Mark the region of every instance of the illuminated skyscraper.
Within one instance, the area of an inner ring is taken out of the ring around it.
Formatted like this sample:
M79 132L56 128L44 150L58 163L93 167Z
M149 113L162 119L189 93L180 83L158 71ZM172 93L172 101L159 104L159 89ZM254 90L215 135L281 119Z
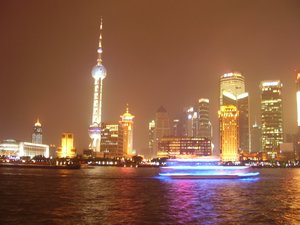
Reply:
M221 108L219 112L220 132L220 150L222 161L239 161L239 134L238 130L239 126L239 113L236 106L230 105L228 106L221 106Z
M90 147L96 154L100 155L101 149L100 151L101 141L101 124L102 120L101 116L102 108L102 96L103 80L106 76L107 75L105 67L102 64L102 51L103 53L102 46L102 20L101 18L100 30L99 45L97 50L98 54L97 64L93 67L92 71L92 75L94 79L94 89L93 106L92 123L89 128L89 135L91 139Z
M74 158L76 155L76 149L74 147L74 137L72 133L63 133L61 137L61 147L58 148L57 155L58 158Z
M155 123L154 140L153 151L154 155L157 155L158 149L158 144L161 138L170 136L170 121L169 116L166 110L161 106L156 113L155 118Z
M236 106L239 113L239 150L248 152L251 151L250 131L249 100L249 94L245 90L245 78L239 73L227 73L222 75L220 79L220 107L223 106L232 105Z
M225 91L223 91L223 105L232 105L236 106L238 111L239 111L239 139L240 137L239 145L239 149L242 151L250 152L250 138L249 117L249 97L247 92L241 94L237 96L229 92Z
M203 98L198 100L198 117L199 123L198 128L197 137L205 137L210 139L211 141L212 136L212 132L211 123L209 119L209 99L205 99Z
M193 108L195 107L191 107L187 109L186 114L186 127L187 137L196 137L198 132L198 124L199 126L198 117L198 112Z
M224 105L223 102L223 92L225 91L230 93L236 96L240 95L245 92L245 78L240 73L234 72L230 72L232 73L227 73L221 76L220 81L220 106Z
M300 134L300 71L298 71L297 74L296 85L297 83L297 91L296 95L297 101L297 119L298 131Z
M37 119L37 121L34 126L33 128L32 139L32 143L38 144L42 144L42 127L40 121L39 123L39 119Z
M122 115L120 116L122 120L120 121L122 125L123 129L123 151L125 156L132 156L136 153L134 152L133 151L133 120L134 116L133 115L129 113L128 105L127 104L126 112Z
M153 151L154 146L155 132L155 121L153 120L149 122L148 130L149 134L149 141L148 146L152 156L155 156L152 151Z
M124 156L123 149L123 129L121 124L120 123L116 124L110 124L102 123L101 134L101 148L104 154L105 159L106 158L121 158Z
M278 80L273 81L262 81L260 85L261 91L261 120L262 142L262 151L267 153L276 151L279 146L279 144L283 143L283 126L282 103L282 99L281 95L282 83Z

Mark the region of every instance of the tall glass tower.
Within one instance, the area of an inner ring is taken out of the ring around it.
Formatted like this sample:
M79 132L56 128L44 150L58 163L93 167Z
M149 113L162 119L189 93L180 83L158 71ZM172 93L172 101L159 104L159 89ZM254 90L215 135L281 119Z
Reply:
M105 68L102 64L102 51L103 53L102 46L102 20L101 18L100 29L99 45L97 50L98 54L97 64L93 67L92 72L92 76L94 79L94 92L93 103L92 122L89 128L89 135L91 139L90 147L96 154L101 152L100 148L101 144L101 124L102 120L101 116L102 108L102 97L103 81L107 74Z
M278 148L280 143L283 143L283 117L282 98L281 94L282 84L279 80L271 81L262 81L260 85L261 93L261 121L262 143L262 151L267 153L274 152Z

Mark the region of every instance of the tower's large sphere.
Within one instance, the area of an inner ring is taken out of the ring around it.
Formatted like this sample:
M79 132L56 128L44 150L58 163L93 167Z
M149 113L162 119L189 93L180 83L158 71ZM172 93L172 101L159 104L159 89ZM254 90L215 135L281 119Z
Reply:
M106 70L104 66L102 65L95 65L92 70L92 75L94 79L104 79L106 76Z

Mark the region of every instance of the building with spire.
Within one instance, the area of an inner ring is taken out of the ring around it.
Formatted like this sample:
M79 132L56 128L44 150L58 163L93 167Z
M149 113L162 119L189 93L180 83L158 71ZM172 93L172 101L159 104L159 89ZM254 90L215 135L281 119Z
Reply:
M135 155L135 153L133 149L133 122L134 114L133 116L130 112L129 114L129 108L127 104L126 111L123 115L119 116L121 117L121 121L120 122L122 126L123 130L123 150L124 156L130 157L131 156Z
M32 136L32 143L37 144L42 144L42 126L39 120L39 119L36 120L38 121L34 124Z
M103 81L107 74L106 70L102 63L102 51L103 53L102 44L102 28L103 24L101 18L100 28L99 45L97 50L98 56L97 63L93 68L91 74L92 72L92 76L94 79L94 90L93 103L92 122L89 128L89 135L91 139L91 141L89 147L91 149L99 156L103 156L103 152L101 152L101 139L102 107L102 97Z

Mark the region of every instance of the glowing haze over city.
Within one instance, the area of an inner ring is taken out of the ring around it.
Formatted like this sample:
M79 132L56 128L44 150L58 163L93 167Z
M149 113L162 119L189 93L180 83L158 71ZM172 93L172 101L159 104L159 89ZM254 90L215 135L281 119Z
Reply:
M133 148L142 155L147 151L148 141L148 123L154 119L155 113L160 106L164 106L172 119L186 107L193 105L201 98L208 98L210 102L210 117L213 127L213 142L218 145L219 80L221 75L238 70L245 78L246 89L250 97L250 121L260 123L260 82L264 80L280 80L282 84L284 129L284 133L295 133L297 125L296 110L296 72L300 67L300 53L299 49L300 31L300 4L299 0L237 1L220 0L216 1L77 1L39 1L35 0L23 1L0 1L0 26L1 30L0 47L1 77L0 99L2 106L0 121L0 139L13 138L19 140L30 140L33 125L38 117L43 126L43 143L59 145L61 132L74 132L75 147L80 151L88 146L90 142L87 130L91 123L94 82L90 71L96 63L100 21L103 17L102 60L108 73L103 83L102 121L118 123L128 104L130 111L134 116Z

